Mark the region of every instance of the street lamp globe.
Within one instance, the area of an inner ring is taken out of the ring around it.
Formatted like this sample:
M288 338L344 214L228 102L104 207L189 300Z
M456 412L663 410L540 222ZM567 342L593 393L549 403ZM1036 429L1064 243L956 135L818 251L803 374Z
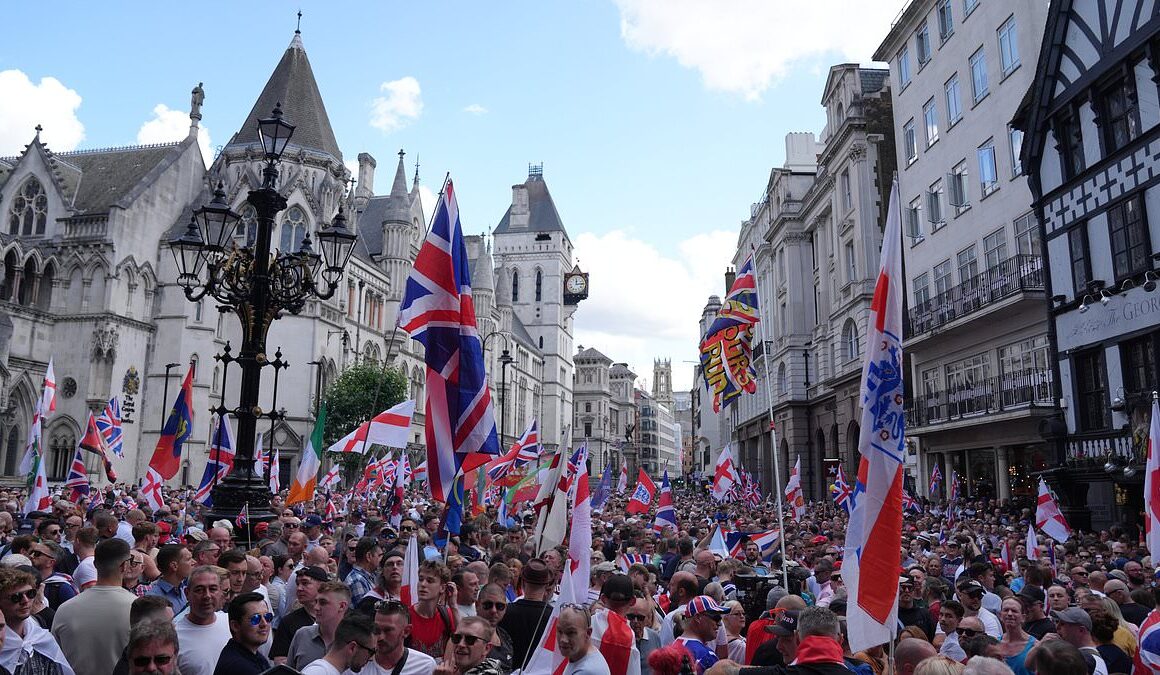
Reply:
M188 292L200 284L200 273L207 260L203 254L204 242L199 232L195 217L191 215L191 219L183 234L169 242L170 248L176 262L178 273L178 284Z
M233 211L228 205L223 181L219 181L215 189L211 202L198 209L194 213L194 218L197 223L202 241L204 242L203 253L208 258L210 263L217 263L225 254L226 249L236 230L237 224L240 220L240 215Z
M260 119L258 123L258 133L267 160L276 162L280 159L294 132L295 126L284 120L280 101L273 110L271 117Z
M329 286L337 284L353 252L357 236L346 229L346 218L341 205L330 226L323 229L318 233L319 242L325 267L322 271L322 276Z

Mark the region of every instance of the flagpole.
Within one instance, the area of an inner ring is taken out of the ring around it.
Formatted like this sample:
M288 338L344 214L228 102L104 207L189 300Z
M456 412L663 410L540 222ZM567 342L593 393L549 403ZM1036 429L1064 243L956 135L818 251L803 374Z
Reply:
M778 539L782 560L781 564L784 588L788 589L788 562L786 558L783 506L781 490L780 465L777 437L774 419L774 404L770 382L771 374L770 354L767 349L765 338L767 319L765 303L761 300L760 281L755 291L758 296L758 305L761 316L759 323L762 351L765 369L765 375L764 379L770 420L769 426L775 481L773 492L776 498L779 533ZM751 245L754 255L757 250ZM762 279L762 275L757 275L758 280Z

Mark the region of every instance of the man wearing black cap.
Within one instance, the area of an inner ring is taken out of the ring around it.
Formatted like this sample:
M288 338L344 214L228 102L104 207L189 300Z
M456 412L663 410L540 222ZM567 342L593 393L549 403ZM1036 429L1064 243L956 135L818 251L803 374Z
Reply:
M1055 625L1045 614L1044 609L1046 598L1043 588L1036 586L1025 586L1017 596L1021 602L1027 619L1023 625L1023 630L1041 641L1045 635L1055 631Z
M524 595L508 606L500 625L511 637L513 663L518 670L524 667L530 648L538 643L548 622L551 609L547 600L548 590L553 578L553 573L544 561L532 558L522 569L521 578Z
M1002 640L1002 629L997 617L988 610L982 607L982 600L986 590L982 584L972 579L965 579L956 586L956 598L963 604L965 611L965 617L977 616L983 624L986 633L998 640Z
M330 580L328 573L322 568L314 566L305 566L296 573L295 596L301 607L285 615L276 629L269 656L276 663L281 664L286 662L291 642L296 632L301 628L315 624L314 610L316 597L321 584Z
M899 598L898 619L900 624L904 626L914 625L920 627L927 636L927 640L933 640L935 632L933 621L928 608L920 606L915 602L915 584L913 578L909 576L899 576Z
M609 667L611 675L625 675L630 672L639 672L640 654L637 648L634 632L627 619L627 613L635 599L635 589L630 578L623 574L612 574L601 586L599 600L604 609L597 610L592 617L591 624L592 631L591 636L592 642L601 653Z

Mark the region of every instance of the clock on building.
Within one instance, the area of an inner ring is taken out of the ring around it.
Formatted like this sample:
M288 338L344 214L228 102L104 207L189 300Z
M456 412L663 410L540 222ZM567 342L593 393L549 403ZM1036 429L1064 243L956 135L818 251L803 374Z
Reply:
M589 285L589 279L588 274L580 271L576 266L572 271L565 274L564 279L564 300L565 304L578 304L578 302L588 297Z

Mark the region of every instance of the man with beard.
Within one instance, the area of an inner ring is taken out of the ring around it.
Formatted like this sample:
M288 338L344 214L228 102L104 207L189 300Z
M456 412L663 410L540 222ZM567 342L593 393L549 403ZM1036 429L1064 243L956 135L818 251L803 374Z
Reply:
M273 615L265 599L257 592L239 594L230 603L228 609L228 619L232 637L222 649L213 675L259 675L272 666L270 662L257 650L268 641Z
M370 675L429 675L436 666L436 660L422 652L406 647L405 643L410 635L410 613L407 607L397 600L384 600L375 605L372 633L376 641L374 659L365 665L361 672Z

